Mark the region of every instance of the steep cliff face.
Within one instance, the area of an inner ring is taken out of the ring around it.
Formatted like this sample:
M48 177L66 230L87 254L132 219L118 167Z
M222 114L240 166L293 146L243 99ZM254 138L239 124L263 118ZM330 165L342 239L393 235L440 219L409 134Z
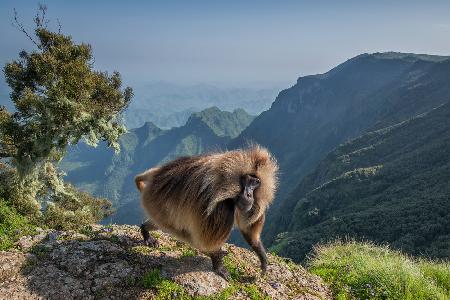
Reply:
M357 136L364 131L375 126L381 127L393 124L429 110L447 101L450 90L450 61L444 57L424 56L409 54L383 53L385 54L363 54L349 60L324 74L301 77L294 86L281 92L270 109L256 118L230 145L235 147L243 145L246 140L253 140L269 147L280 161L284 176L282 182L289 183L292 188L298 183L300 178L307 174L324 155L336 146L349 138ZM285 183L285 188L290 189Z
M314 172L304 178L300 184L283 203L280 208L280 213L286 215L285 232L280 235L273 247L280 254L301 261L316 242L348 236L384 243L411 254L445 259L450 257L450 203L447 198L450 193L450 101L424 114L398 124L365 134L338 147L319 163Z
M402 121L428 111L448 101L450 93L450 60L446 57L396 53L378 53L376 54L363 54L349 60L324 74L301 77L294 86L281 92L270 109L259 116L235 139L230 144L230 148L243 146L247 140L252 140L268 147L278 159L281 167L281 182L278 197L269 213L269 227L264 236L267 241L272 242L276 233L285 230L286 221L277 208L283 204L285 198L309 172L313 171L318 162L329 152L338 145L367 131L388 126Z

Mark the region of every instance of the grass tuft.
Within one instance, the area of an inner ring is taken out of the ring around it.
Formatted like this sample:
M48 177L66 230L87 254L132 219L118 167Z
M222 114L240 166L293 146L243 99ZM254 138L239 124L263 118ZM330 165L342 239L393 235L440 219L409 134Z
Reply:
M142 285L146 288L156 288L163 280L163 279L160 274L160 270L156 269L153 269L146 273L145 273L142 279Z
M186 293L183 287L172 281L162 277L159 269L154 269L143 275L142 281L142 285L146 288L150 288L155 289L157 293L154 299L157 300L167 300L174 299L187 300L192 298Z
M239 266L239 264L235 261L233 256L230 254L228 254L224 257L223 262L224 266L226 267L230 274L232 280L236 281L240 281L243 275L244 275L243 271Z
M193 257L197 255L197 253L194 249L188 248L183 248L182 251L181 257Z
M449 299L450 264L445 262L440 263L423 260L415 260L397 251L392 250L385 246L379 246L369 243L360 243L351 241L346 243L336 242L326 245L316 246L313 255L309 259L309 267L311 272L321 277L329 284L336 299L399 299L406 300L445 299Z

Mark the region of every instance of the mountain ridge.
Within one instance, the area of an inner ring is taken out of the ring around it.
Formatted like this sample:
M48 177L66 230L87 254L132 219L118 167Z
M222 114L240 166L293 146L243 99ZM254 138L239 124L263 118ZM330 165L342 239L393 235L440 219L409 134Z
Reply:
M279 207L283 205L284 200L308 173L313 171L317 163L338 145L365 132L395 124L430 110L446 102L450 93L450 58L428 57L417 55L386 53L388 54L363 54L348 60L323 74L300 77L295 85L280 92L270 109L260 115L235 139L230 142L229 148L241 147L251 140L269 148L280 163L281 177L279 193L268 215L268 228L264 234L265 241L270 244L279 230L279 224L285 223L284 217L279 212Z
M387 242L393 247L411 254L437 258L450 258L450 248L448 227L450 216L448 178L450 178L450 124L447 120L450 116L450 101L428 112L394 125L365 134L343 144L328 154L326 158L320 162L315 171L306 177L287 199L283 211L293 211L286 227L287 231L280 235L273 246L277 253L291 257L298 261L303 259L315 243L334 239L348 235L354 238L367 239L380 243Z

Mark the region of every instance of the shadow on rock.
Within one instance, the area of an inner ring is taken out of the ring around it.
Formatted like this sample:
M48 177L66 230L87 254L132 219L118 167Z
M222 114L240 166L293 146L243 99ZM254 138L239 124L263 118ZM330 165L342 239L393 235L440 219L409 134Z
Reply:
M166 237L161 248L165 250L143 246L137 230L130 226L137 233L128 231L122 232L126 227L122 226L118 229L94 231L88 235L76 233L58 232L52 231L41 241L32 246L31 253L23 265L22 273L31 294L47 299L132 299L151 298L152 289L145 289L142 285L142 277L148 272L157 268L163 277L187 283L185 287L195 294L210 294L220 290L227 286L226 282L212 272L210 258L202 256L180 257L180 244Z
M223 247L230 253L227 257L227 266L234 279L229 283L213 272L209 257L199 255L196 251L160 232L153 232L154 237L158 239L159 248L144 247L138 226L120 225L106 226L94 225L79 232L67 231L41 230L38 235L22 237L16 244L16 249L0 252L0 299L7 299L154 299L161 292L167 297L172 297L159 285L160 290L155 289L152 277L156 273L160 284L160 277L174 281L178 290L171 290L175 293L182 291L192 296L202 296L217 295L229 286L228 291L233 291L230 299L261 299L267 297L273 299L312 299L331 299L331 295L327 286L316 276L288 260L268 254L269 264L266 275L260 276L259 260L253 252L228 244Z

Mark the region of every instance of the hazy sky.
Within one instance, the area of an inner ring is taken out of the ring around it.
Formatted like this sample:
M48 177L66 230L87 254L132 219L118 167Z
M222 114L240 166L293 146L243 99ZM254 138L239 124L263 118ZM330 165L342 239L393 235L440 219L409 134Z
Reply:
M149 81L160 80L182 83L212 82L229 85L242 86L252 83L294 83L298 76L323 72L351 57L364 52L395 51L450 55L450 1L223 1L43 1L48 7L48 17L52 20L51 27L56 25L56 18L60 19L63 32L72 35L75 40L87 42L93 46L96 68L110 71L117 70L121 72L126 83L138 85ZM30 31L38 1L20 1L0 0L0 64L15 58L19 50L32 48L31 42L11 25L14 7L18 10L19 16Z

